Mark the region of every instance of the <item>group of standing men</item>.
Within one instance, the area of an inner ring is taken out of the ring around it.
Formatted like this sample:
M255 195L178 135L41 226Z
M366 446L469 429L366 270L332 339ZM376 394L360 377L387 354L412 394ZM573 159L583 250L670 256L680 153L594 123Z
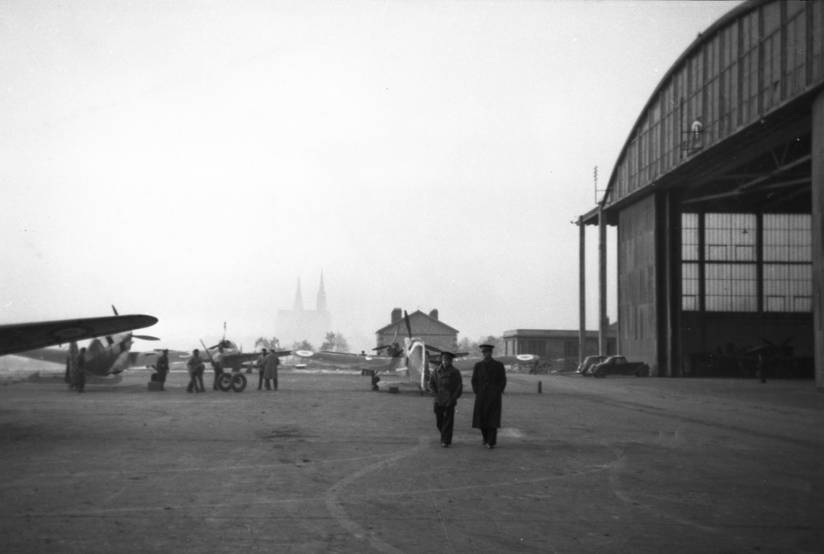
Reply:
M262 390L264 383L266 390L278 390L278 369L280 362L277 352L273 350L269 352L264 348L255 363L258 368L259 376L258 390ZM205 392L203 377L205 370L205 362L196 348L187 362L187 367L190 377L186 392ZM218 352L209 359L214 369L214 376L213 389L218 390L218 383L223 372L223 351L220 347Z
M492 358L493 345L483 343L480 347L483 359L474 365L471 383L475 398L472 427L480 429L484 447L494 449L497 443L497 431L501 424L502 395L506 386L506 376L504 364ZM436 417L436 425L441 435L441 446L445 448L450 446L453 434L455 409L458 398L462 395L463 387L461 373L452 363L455 357L453 352L443 351L441 355L441 365L430 375L429 386L434 395L434 410Z
M270 352L265 348L263 348L261 354L255 363L258 369L259 382L258 383L258 390L262 390L264 383L266 390L278 390L278 369L280 362L277 352L273 350Z

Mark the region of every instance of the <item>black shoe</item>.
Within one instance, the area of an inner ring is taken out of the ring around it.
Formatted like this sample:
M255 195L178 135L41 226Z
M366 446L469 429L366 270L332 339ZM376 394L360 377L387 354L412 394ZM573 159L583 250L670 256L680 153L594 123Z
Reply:
M441 445L442 448L446 448L449 447L449 444L444 442L442 442Z

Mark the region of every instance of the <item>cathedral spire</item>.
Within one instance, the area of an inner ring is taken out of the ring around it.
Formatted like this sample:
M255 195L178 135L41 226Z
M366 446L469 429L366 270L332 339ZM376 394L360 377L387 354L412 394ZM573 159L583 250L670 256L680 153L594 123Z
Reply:
M318 289L317 297L316 310L320 312L326 312L327 310L326 295L325 291L323 275L323 271L321 271L319 290Z
M298 278L297 283L297 287L294 301L293 310L297 312L303 312L303 301L302 297L301 288L300 278Z

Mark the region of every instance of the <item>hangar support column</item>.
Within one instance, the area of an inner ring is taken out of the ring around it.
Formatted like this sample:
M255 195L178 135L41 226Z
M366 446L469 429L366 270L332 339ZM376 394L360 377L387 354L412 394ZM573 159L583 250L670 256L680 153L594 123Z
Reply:
M606 266L607 262L606 245L606 223L603 199L598 214L599 283L599 309L598 332L598 351L599 355L608 355L607 340L607 270Z
M824 392L824 92L820 92L813 103L812 116L811 182L812 196L812 231L813 289L813 320L815 379L817 390Z
M579 217L578 221L579 233L579 347L578 364L581 365L586 354L585 348L586 332L586 264L585 258L586 246L586 232L583 217Z

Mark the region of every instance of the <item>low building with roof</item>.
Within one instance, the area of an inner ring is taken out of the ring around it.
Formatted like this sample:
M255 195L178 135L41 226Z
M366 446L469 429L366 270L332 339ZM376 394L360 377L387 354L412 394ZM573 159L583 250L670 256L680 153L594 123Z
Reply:
M408 314L409 324L412 336L420 338L427 344L440 349L455 350L457 346L457 340L458 330L440 321L438 310L434 309L427 314L419 310ZM403 339L409 335L403 315L403 311L399 308L394 308L391 313L391 320L389 324L376 331L376 347L389 346L394 342L403 343Z
M541 356L542 360L549 361L553 369L569 371L574 370L579 362L579 353L580 335L578 330L546 329L516 329L504 331L503 336L504 347L502 355L511 356L522 354L533 354ZM598 331L586 331L584 345L584 351L580 359L590 355L598 354L599 346L599 338ZM617 324L611 324L607 330L606 355L616 354L617 336Z

